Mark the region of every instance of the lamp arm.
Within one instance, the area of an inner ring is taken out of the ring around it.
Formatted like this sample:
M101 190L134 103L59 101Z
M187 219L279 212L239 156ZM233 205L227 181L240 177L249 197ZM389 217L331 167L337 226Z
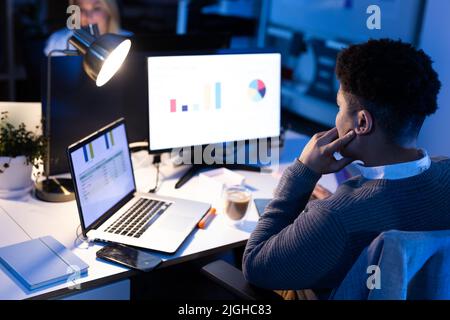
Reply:
M47 180L49 179L50 169L50 160L51 156L49 147L51 138L50 132L51 120L50 122L51 112L51 63L53 55L58 53L67 56L77 56L79 55L78 51L74 50L63 50L57 49L49 52L47 59L47 81L46 104L46 113L44 121L45 123L45 135L47 140L46 157L44 164L44 172Z

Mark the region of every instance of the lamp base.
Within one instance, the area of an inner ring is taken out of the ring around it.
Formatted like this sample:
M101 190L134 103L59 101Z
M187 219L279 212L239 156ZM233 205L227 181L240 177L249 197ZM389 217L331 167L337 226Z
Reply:
M57 203L73 201L75 198L74 188L72 179L62 178L49 178L37 183L36 182L35 196L40 200L47 202Z

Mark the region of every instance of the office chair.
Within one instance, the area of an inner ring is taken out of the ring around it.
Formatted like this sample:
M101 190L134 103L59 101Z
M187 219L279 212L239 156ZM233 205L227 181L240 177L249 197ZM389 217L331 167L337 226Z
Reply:
M230 292L239 299L252 301L257 300L277 300L281 301L282 297L274 292L274 291L258 288L249 283L245 278L242 271L222 260L218 260L204 266L201 271L205 275L211 280Z
M381 234L364 250L331 298L337 300L450 300L450 230L418 232L405 232L393 230Z
M450 300L450 230L440 231L414 232L405 232L393 230L381 234L363 251L340 285L331 295L329 300ZM228 290L241 300L279 300L282 298L274 292L269 290L259 289L247 282L240 270L223 261L215 261L203 267L202 272L213 281ZM380 278L374 275L377 268ZM368 281L371 285L369 288Z

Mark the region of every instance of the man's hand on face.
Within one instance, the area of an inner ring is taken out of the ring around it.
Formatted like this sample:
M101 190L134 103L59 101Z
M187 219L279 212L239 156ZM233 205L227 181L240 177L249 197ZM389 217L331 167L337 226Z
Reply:
M319 174L326 174L338 172L352 162L354 160L349 158L343 158L337 161L334 157L334 153L339 152L344 148L356 137L356 133L352 130L341 138L339 138L337 129L335 128L331 130L314 135L304 149L299 159L302 163L315 172Z

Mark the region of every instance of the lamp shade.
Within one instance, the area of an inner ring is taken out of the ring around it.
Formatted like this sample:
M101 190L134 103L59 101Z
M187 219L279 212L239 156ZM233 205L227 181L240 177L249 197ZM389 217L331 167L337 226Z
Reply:
M73 45L79 50L84 57L83 67L88 76L95 81L97 86L100 87L107 83L116 73L118 71L125 60L131 48L131 41L119 35L111 34L106 34L102 35L97 38L82 29L76 31L69 41Z

